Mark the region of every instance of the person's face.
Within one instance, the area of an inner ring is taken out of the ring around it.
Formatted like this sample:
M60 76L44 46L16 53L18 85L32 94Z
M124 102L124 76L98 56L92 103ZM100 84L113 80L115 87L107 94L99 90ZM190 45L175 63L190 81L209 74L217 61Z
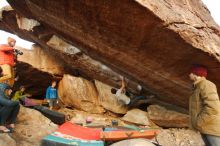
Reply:
M24 92L25 90L25 88L21 88L21 91Z
M9 96L12 94L12 90L10 89L6 89L5 93L8 97Z
M189 77L191 81L195 81L196 79L196 74L195 76L192 72L191 74L190 72Z
M52 85L52 87L55 87L56 86L56 82L53 82Z
M11 41L10 43L9 41L9 46L14 47L16 43L15 41Z

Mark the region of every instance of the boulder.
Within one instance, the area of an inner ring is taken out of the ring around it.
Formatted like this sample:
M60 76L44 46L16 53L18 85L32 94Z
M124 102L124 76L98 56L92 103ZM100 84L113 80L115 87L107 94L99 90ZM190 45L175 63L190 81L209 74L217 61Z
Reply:
M7 134L0 134L0 145L3 146L17 146L16 143L16 141Z
M156 136L156 140L160 145L165 146L205 146L205 145L202 138L200 133L191 130L185 129L166 129L168 130L163 130Z
M71 122L73 123L84 124L82 125L86 124L86 120L87 118L92 119L92 123L87 125L90 126L111 126L112 124L112 120L117 120L119 125L119 126L123 126L128 125L121 120L120 121L120 117L116 117L111 115L106 114L108 113L102 114L97 114L89 113L84 111L80 111L76 109L72 110L73 109L61 108L63 109L59 109L59 112L63 113L69 117L70 121Z
M55 35L76 47L86 55L102 63L111 69L135 82L140 83L142 87L157 95L161 100L187 108L188 104L186 97L190 97L191 86L188 77L188 73L189 69L192 64L201 64L206 65L210 69L208 78L217 84L218 89L220 89L220 79L219 75L220 55L220 28L213 20L206 6L199 0L161 0L157 1L149 0L127 0L121 1L117 0L105 1L90 1L74 0L74 2L66 0L59 1L49 0L26 0L21 2L21 0L8 0L9 3L18 14L29 19L34 19L42 24L34 29L33 33L21 31L13 22L13 18L7 10L2 13L3 18L0 27L30 39L45 46L46 42ZM91 77L101 81L109 85L111 77L101 78L100 72L93 72L86 70L84 65L80 63L77 67L81 69ZM71 67L78 61L76 56L67 62ZM65 56L63 52L59 56Z
M142 139L131 139L129 140L124 140L113 144L110 146L155 146L150 140Z
M127 107L118 101L114 94L111 93L111 88L114 88L110 86L98 81L95 81L95 83L98 93L99 101L102 106L106 109L115 113L121 114L125 114L127 111Z
M63 75L64 73L64 67L57 58L50 54L50 52L49 52L44 49L43 49L38 45L33 45L32 48L24 49L26 48L24 48L19 47L15 48L23 52L23 55L19 55L17 60L28 64L41 71L51 73L49 74L58 75Z
M147 108L148 111L148 115L149 119L159 126L168 128L173 127L180 127L178 128L184 127L188 127L189 119L189 115L182 113L176 111L171 109L167 109L166 107L157 105L151 105Z
M58 93L61 101L67 106L72 107L83 110L88 112L95 113L103 113L104 111L103 107L101 107L99 103L98 96L96 89L93 83L85 79L79 77L75 77L70 75L64 75L63 79L60 81L58 89Z
M123 116L122 120L130 123L135 123L135 124L148 126L150 125L150 121L148 119L148 113L139 109L131 109L133 110L129 110L126 114L126 115Z
M57 125L53 124L49 119L44 116L39 112L38 111L21 106L17 121L16 127L15 128L15 132L11 135L14 140L16 141L17 145L25 145L30 146L34 145L39 146L42 138L53 132L57 129Z

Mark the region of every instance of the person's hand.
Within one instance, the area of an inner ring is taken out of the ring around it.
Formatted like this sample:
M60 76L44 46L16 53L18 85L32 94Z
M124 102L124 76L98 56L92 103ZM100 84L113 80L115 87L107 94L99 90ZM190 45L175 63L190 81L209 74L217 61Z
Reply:
M17 76L13 79L16 81L18 81L19 80L19 76Z
M33 96L30 94L25 95L28 97L29 97Z

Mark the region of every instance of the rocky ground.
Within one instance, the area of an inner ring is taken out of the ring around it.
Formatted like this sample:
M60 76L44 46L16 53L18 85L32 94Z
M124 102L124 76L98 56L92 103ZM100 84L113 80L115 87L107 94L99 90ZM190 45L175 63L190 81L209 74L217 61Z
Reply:
M159 144L163 146L203 146L204 144L200 134L186 128L186 124L182 124L180 123L188 122L185 120L189 116L173 111L168 111L173 113L170 117L166 115L169 119L164 120L163 124L160 124L162 119L158 123L151 122L155 119L148 115L152 113L151 108L147 108L151 110L141 111L143 110L135 109L130 110L123 116L110 112L106 112L101 114L86 112L81 110L66 108L60 108L58 111L65 114L70 122L76 123L84 125L85 123L85 119L89 117L93 119L92 126L110 126L112 121L113 120L117 120L120 126L124 126L131 125L152 128L160 128L161 131L152 141ZM39 146L43 137L51 133L57 129L57 125L52 123L52 122L37 111L29 108L21 107L16 126L15 132L11 134L0 134L0 146ZM119 142L118 144L116 143L112 146L128 146L128 143L133 146L151 146L153 143L149 144L149 140L138 139L136 140L128 140ZM161 111L155 111L155 113L167 113L166 107L161 107L158 105L153 105L150 107L160 107ZM164 126L169 127L173 125L169 124L174 122L173 127L177 124L177 120L180 124L178 126L183 128L169 128L164 129L159 126Z

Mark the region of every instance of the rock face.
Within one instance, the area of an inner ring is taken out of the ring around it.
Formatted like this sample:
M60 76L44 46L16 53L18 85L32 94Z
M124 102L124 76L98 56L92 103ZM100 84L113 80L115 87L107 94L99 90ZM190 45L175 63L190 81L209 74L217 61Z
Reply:
M19 47L15 48L23 52L23 55L19 55L18 57L18 61L19 61L16 66L16 71L19 77L19 81L15 83L15 90L19 89L20 85L26 86L27 90L27 94L28 93L32 94L35 98L41 98L41 99L45 97L45 93L47 88L51 83L52 80L59 80L61 75L62 76L65 72L66 70L60 61L58 60L48 52L45 50L41 49L41 47L34 45L31 50L29 50Z
M161 127L171 128L172 127L178 127L176 128L184 127L188 127L189 119L189 115L178 112L173 110L167 109L164 107L157 105L150 105L147 110L148 110L148 115L149 119L153 121L156 124Z
M15 140L11 138L8 134L1 134L0 137L0 145L3 146L16 146L16 144Z
M53 132L57 129L57 126L50 121L50 120L45 117L39 112L31 109L25 108L21 106L20 112L19 113L15 130L15 132L11 135L14 140L15 140L17 145L32 146L39 146L42 138L49 134Z
M121 119L128 122L133 123L140 125L150 126L150 121L148 119L148 113L138 109L133 109L129 111L128 111L124 117Z
M188 71L190 66L194 63L200 63L208 66L210 70L209 77L220 88L219 68L220 52L218 48L220 47L220 30L211 17L209 12L202 2L197 0L175 1L163 1L137 0L133 1L127 0L122 1L115 0L107 2L101 1L84 1L78 0L71 2L67 0L61 1L48 0L45 4L45 0L29 0L21 2L17 0L8 1L17 13L25 17L37 20L40 24L41 30L45 26L49 27L51 31L44 31L45 36L51 38L53 34L57 34L71 44L79 48L82 52L112 68L115 71L139 83L146 89L158 95L162 100L186 107L188 104L185 98L189 96L190 90L190 83L188 79ZM31 37L36 41L40 42L38 38ZM109 84L110 82L100 79ZM3 14L3 22L4 20L4 12ZM23 33L23 37L27 36Z
M50 55L50 53L46 51L39 46L35 45L34 44L30 50L29 50L22 48L16 48L23 52L23 55L19 55L17 60L28 64L41 71L49 73L53 75L63 75L64 73L64 66L62 66L62 65L59 60L58 60L52 55Z
M109 113L101 114L94 114L82 111L77 110L77 109L72 110L65 108L63 108L58 111L62 113L63 113L68 116L69 116L70 123L71 122L75 123L84 124L82 125L86 124L86 120L89 116L90 119L92 119L92 123L87 125L92 126L111 126L112 124L112 120L117 120L119 125L119 126L123 126L128 125L123 122L123 121L118 118L120 117L112 117L114 116L107 114Z
M167 130L163 130L157 135L156 139L159 144L163 146L205 146L205 145L202 139L200 134L195 132L191 130L179 129L169 129Z
M75 77L68 75L64 75L63 79L60 81L58 89L59 96L61 101L67 106L74 107L88 112L95 113L103 113L104 111L104 110L100 105L98 99L98 95L96 90L94 84L93 84L87 80L83 79L84 78Z
M33 32L29 31L24 31L18 28L16 18L12 11L3 12L3 17L0 26L4 30L13 32L25 38L33 41L42 45L45 49L49 49L47 42L55 35L63 39L70 44L78 48L83 54L88 56L103 63L114 71L123 75L131 80L139 83L147 90L158 95L159 99L168 102L185 107L188 107L188 102L185 98L190 95L190 83L188 79L188 70L192 64L197 63L206 65L209 69L209 79L215 82L220 89L219 67L220 53L219 49L220 45L220 29L211 17L209 12L202 2L197 0L175 1L162 1L138 0L132 1L128 0L120 1L114 0L110 2L98 1L89 1L75 0L73 3L67 0L59 1L48 0L45 4L45 0L28 0L24 1L16 0L10 0L9 2L16 12L23 17L37 20L41 25L33 28ZM88 61L85 62L97 69L93 70L86 69L86 65L80 61L76 63L62 52L56 52L57 56L64 59L67 64L80 70L80 73L96 79L111 85L117 86L119 84L107 72L103 72ZM79 54L74 54L73 57L77 60L81 58ZM53 52L57 49L52 48Z
M111 93L111 88L113 88L101 82L97 81L95 81L95 84L98 91L99 101L102 106L106 109L115 113L121 114L125 114L127 111L127 107L123 105L123 104L118 101L114 94Z
M43 72L26 63L20 62L19 62L16 67L17 69L16 71L19 78L17 82L15 82L14 89L17 90L18 90L21 85L26 87L27 89L27 93L29 93L33 95L34 97L39 98L41 99L45 97L45 93L47 88L51 83L52 80L56 80L58 79L54 76L46 72Z

